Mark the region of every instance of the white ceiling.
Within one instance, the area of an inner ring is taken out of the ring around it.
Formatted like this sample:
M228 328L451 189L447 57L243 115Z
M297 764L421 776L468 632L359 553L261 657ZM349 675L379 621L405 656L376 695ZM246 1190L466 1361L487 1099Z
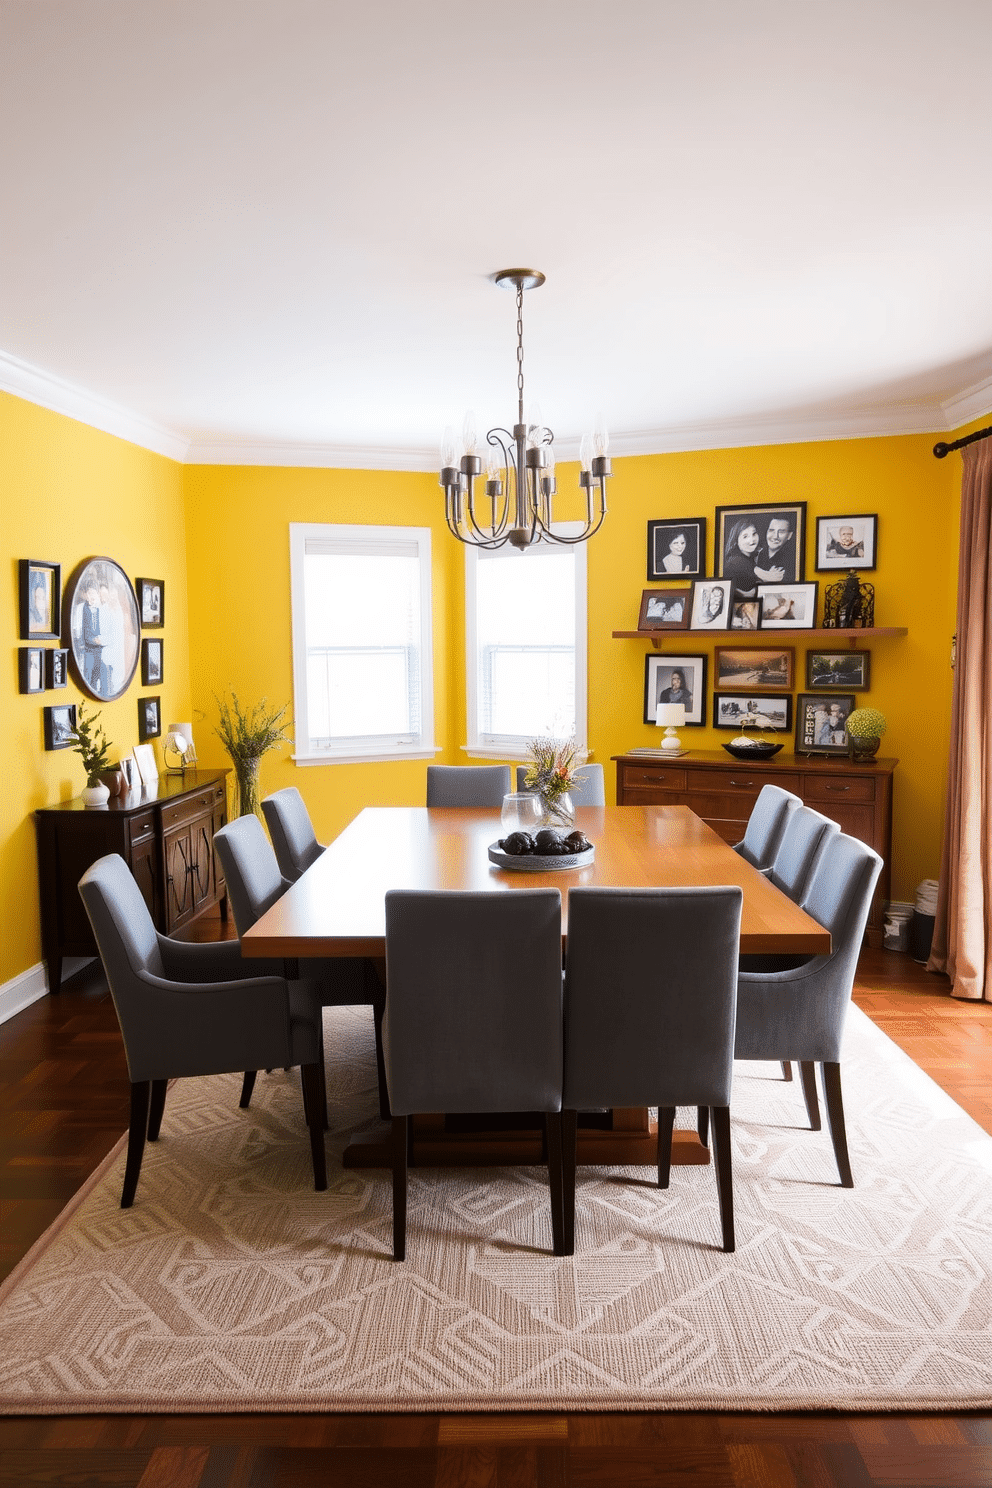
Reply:
M442 428L472 406L481 427L515 420L514 301L489 278L505 266L536 266L549 280L525 299L527 387L566 456L602 410L617 454L948 428L992 410L992 105L986 80L992 33L990 0L501 0L364 0L0 0L0 385L181 458L433 469Z

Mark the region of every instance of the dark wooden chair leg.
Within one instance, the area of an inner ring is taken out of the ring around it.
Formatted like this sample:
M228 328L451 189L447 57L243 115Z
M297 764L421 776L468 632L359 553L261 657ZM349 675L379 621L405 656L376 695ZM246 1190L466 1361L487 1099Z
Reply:
M168 1080L157 1080L151 1082L151 1089L147 1137L149 1141L157 1141L159 1137L164 1111L168 1086Z
M562 1160L562 1118L560 1112L545 1113L544 1132L544 1144L546 1149L552 1217L553 1251L556 1256L564 1255L563 1183Z
M821 1128L821 1121L815 1076L815 1066L813 1062L803 1061L800 1065L800 1077L811 1129L818 1132Z
M309 1131L314 1178L315 1191L324 1191L327 1187L326 1158L324 1139L324 1126L321 1095L321 1064L315 1063L302 1066L301 1071L305 1113Z
M704 1146L708 1146L709 1126L709 1108L704 1106L697 1107L697 1131L699 1139Z
M790 1083L793 1079L793 1075L792 1066L790 1061L782 1061L781 1064L783 1080Z
M577 1111L564 1109L561 1114L562 1215L562 1255L574 1255L575 1206L577 1155Z
M323 1048L321 1047L318 1065L319 1077L319 1098L323 1130L329 1130L329 1121L327 1103L326 1072L323 1055Z
M397 1263L405 1260L407 1198L409 1122L409 1116L392 1116L392 1186L393 1208L393 1258Z
M668 1188L670 1180L672 1137L676 1112L676 1107L659 1107L658 1115L657 1150L658 1184L659 1188Z
M139 1178L148 1125L150 1098L150 1081L132 1082L130 1093L130 1115L127 1160L120 1207L124 1209L132 1207Z
M373 1005L375 1033L376 1060L380 1116L381 1120L391 1120L391 1114L382 1041L382 1021L384 1013L384 1005L381 1001Z
M836 1062L822 1062L820 1066L828 1124L840 1177L841 1187L852 1188L854 1184L847 1143L841 1084L840 1065Z
M713 1155L718 1191L723 1247L724 1252L734 1252L735 1240L730 1116L729 1107L712 1107L711 1112L713 1135Z
M241 1096L239 1103L240 1109L248 1109L256 1081L257 1075L257 1071L244 1071L244 1073Z

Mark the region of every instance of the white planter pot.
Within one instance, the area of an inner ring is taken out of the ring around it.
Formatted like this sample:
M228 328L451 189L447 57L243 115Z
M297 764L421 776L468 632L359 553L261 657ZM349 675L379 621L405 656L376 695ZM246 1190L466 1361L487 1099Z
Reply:
M82 791L81 796L85 806L92 807L105 806L109 799L110 793L108 787L102 782L95 786L88 786Z

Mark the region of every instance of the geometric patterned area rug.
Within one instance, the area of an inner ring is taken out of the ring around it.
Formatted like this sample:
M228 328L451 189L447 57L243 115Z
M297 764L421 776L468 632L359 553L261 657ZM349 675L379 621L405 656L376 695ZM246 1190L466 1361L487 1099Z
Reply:
M0 1291L0 1408L8 1413L298 1411L960 1409L992 1407L992 1140L854 1006L842 1065L855 1189L839 1188L829 1136L808 1130L799 1082L784 1083L777 1065L739 1064L732 1103L737 1251L722 1253L712 1169L675 1168L668 1192L655 1188L650 1169L580 1169L574 1258L553 1258L545 1169L411 1170L406 1264L392 1263L389 1174L341 1169L340 1154L352 1129L368 1127L376 1111L372 1031L367 1009L328 1009L329 1190L314 1194L297 1076L260 1075L249 1113L238 1110L239 1076L182 1081L170 1091L160 1143L147 1147L135 1207L118 1208L125 1153L120 1144Z

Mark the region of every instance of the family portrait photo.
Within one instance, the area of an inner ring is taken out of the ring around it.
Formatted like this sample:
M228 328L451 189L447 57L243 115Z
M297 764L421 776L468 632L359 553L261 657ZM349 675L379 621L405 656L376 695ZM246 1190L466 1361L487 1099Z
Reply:
M643 591L638 624L638 629L675 629L686 628L689 624L691 601L691 588L684 589L648 590Z
M685 656L651 655L646 658L645 679L644 723L657 724L657 708L659 704L676 703L685 706L685 724L703 726L706 688L706 657L702 655Z
M701 577L705 572L706 519L701 517L676 521L663 519L648 521L648 552L647 577L649 581L677 575L690 578Z
M67 601L69 616L69 647L75 680L90 697L104 701L120 697L129 687L138 664L140 627L137 600L129 579L121 567L108 557L88 559L76 569L67 586Z
M728 506L716 508L715 572L732 583L734 600L755 600L761 584L794 584L804 577L806 503L788 505Z
M61 605L60 564L39 560L24 559L19 562L20 639L25 640L59 639L61 631Z
M850 569L871 570L876 569L878 515L861 514L852 516L824 517L817 518L816 531L816 570Z
M826 697L800 693L796 701L797 716L795 744L796 753L842 753L848 750L847 717L854 710L855 702L853 695Z

